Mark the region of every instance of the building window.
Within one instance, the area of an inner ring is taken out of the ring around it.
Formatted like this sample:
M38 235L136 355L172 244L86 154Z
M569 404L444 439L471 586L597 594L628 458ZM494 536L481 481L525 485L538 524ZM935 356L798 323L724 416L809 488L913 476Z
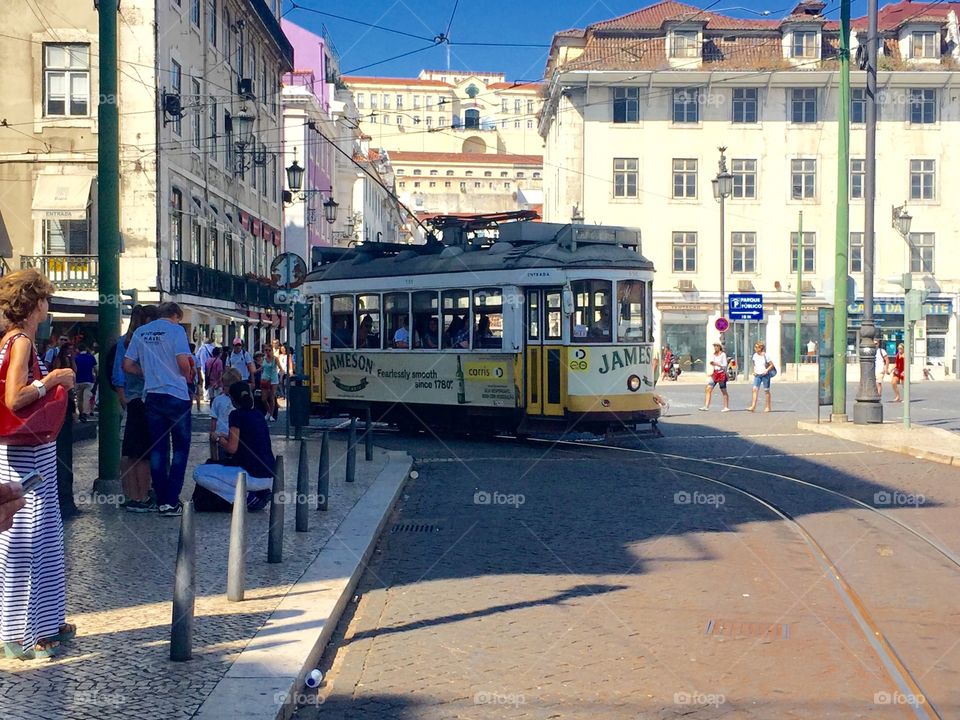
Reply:
M433 117L431 116L426 116L425 121L427 128L432 127L433 123Z
M850 159L850 199L864 199L865 168L865 159Z
M523 111L521 109L522 107L522 101L519 99L515 99L514 104L514 114L519 114Z
M501 103L501 113L506 115L509 111L508 105L508 101L506 98L502 98Z
M378 107L378 97L375 93L371 93L370 98L370 108L375 111Z
M90 85L89 46L80 44L44 44L44 116L88 116L90 111Z
M811 273L815 272L815 233L811 232L803 232L803 273ZM791 253L791 273L797 273L798 249L798 233L794 232L790 233Z
M446 126L446 117L445 115L442 115L438 116L438 124L441 128Z
M695 88L685 89L673 89L673 123L699 123L699 90Z
M428 110L432 110L433 106L433 97L429 95L428 95L426 96L425 97L425 101L426 107Z
M89 224L89 219L80 220L43 220L43 227L43 250L44 254L60 256L69 255L91 255Z
M398 126L402 126L404 124L403 115L398 114L397 116L396 114L396 123Z
M182 69L179 63L173 60L171 62L171 87L175 95L182 96ZM178 116L172 122L173 129L177 136L182 135L182 118Z
M915 200L931 200L935 199L935 160L930 159L926 160L910 160L910 199Z
M816 159L793 159L791 162L791 199L798 200L811 199L815 198L816 188Z
M390 96L387 94L383 94L382 99L383 97L383 109L386 109L385 110L390 108Z
M525 173L522 171L520 171L516 173L516 178L518 179L522 179L525 177Z
M482 183L478 181L475 181L474 183L474 187L479 189L480 188L482 187Z
M420 104L421 96L417 95L413 95L413 107L414 109L418 109L420 108Z
M817 32L813 31L794 31L792 35L792 57L797 58L817 58L819 54L816 47Z
M403 95L398 94L396 97L396 110L402 110L404 106L404 99Z
M616 87L612 89L613 107L613 122L618 124L627 123L634 123L639 121L639 88L633 87Z
M171 191L171 213L170 236L171 260L180 260L182 256L183 211L183 196L181 191L174 187Z
M936 89L910 89L909 94L910 124L932 124L936 122Z
M936 59L940 57L940 36L939 32L916 31L911 34L911 59Z
M445 174L447 175L445 176L454 176L455 172L452 170L447 170Z
M674 272L696 272L697 238L697 232L673 232L672 237L672 241L673 261L672 266Z
M534 172L532 176L534 180L535 179L541 179L541 173L539 172Z
M356 101L356 105L358 109L363 109L365 101L365 96L362 92L355 95Z
M193 25L199 29L201 12L200 5L201 0L191 0L190 20L192 25Z
M492 177L492 172L490 171L485 171L484 173L484 177Z
M733 88L733 100L732 123L738 123L749 124L758 122L758 88Z
M792 123L800 124L817 123L817 88L795 88L789 90L790 98L790 118Z
M398 183L398 185L401 189L406 187L406 183L403 181L402 181Z
M922 233L909 233L910 257L910 269L911 273L934 273L934 260L935 234L931 232L926 232Z
M434 181L429 182L429 188L435 188L436 186L436 182Z
M192 138L192 144L194 148L201 149L202 123L202 116L200 107L200 100L201 86L198 80L194 79L191 81L192 91L192 97L193 101L198 107L194 108L192 112L191 122Z
M731 249L732 273L754 273L756 270L756 232L733 232L731 235Z
M414 182L414 188L420 188L421 184L418 180L417 182Z
M527 122L527 129L533 129L533 120L528 119Z
M613 166L614 171L613 194L614 198L636 198L638 195L638 159L634 158L615 158Z
M695 58L700 57L700 52L699 35L697 31L675 31L671 33L670 53L670 57L675 58Z
M459 183L461 193L466 191L466 182L462 181Z
M518 119L514 121L514 128L516 129L520 129L521 127L521 121Z
M861 232L851 232L849 238L849 273L858 273L863 271L863 246L864 234Z
M865 88L851 88L850 122L854 124L865 124L866 99L866 92Z
M673 198L697 198L697 159L673 159Z
M208 7L207 27L210 46L217 48L218 34L218 15L217 0L209 0Z
M429 175L432 176L436 176L439 174L438 171L439 170L433 169L429 171Z
M757 161L752 159L733 159L731 162L731 172L733 176L733 197L745 199L756 198L757 172Z
M444 186L446 188L450 188L452 184L450 181L445 181Z
M218 107L215 98L211 97L209 100L209 113L208 118L209 124L208 151L211 162L218 162Z

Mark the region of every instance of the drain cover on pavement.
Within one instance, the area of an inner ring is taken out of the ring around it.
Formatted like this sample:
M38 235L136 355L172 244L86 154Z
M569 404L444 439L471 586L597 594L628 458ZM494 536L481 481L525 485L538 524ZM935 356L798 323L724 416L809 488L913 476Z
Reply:
M392 528L391 533L409 532L424 533L430 533L439 532L440 528L438 525L425 523L397 523Z
M707 622L704 634L709 635L736 638L760 638L772 640L783 640L790 639L790 624L723 620L712 619Z

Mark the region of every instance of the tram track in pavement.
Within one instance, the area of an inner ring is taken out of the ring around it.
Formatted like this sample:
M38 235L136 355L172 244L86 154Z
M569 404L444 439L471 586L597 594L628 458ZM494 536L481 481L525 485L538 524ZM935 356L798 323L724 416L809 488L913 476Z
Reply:
M851 618L875 653L903 698L910 698L914 701L904 703L916 718L941 720L950 715L943 715L923 688L915 670L910 669L881 626L877 618L808 527L778 502L731 481L683 469L674 465L686 463L722 468L726 472L746 472L782 481L798 487L819 492L850 505L850 510L862 510L890 524L892 530L904 532L950 564L960 577L960 557L940 542L897 518L850 495L814 482L782 473L718 459L704 458L659 451L626 447L604 443L528 438L530 444L547 444L559 448L577 448L584 450L625 453L658 459L660 469L718 486L747 498L760 505L777 518L791 527L803 540L835 588Z

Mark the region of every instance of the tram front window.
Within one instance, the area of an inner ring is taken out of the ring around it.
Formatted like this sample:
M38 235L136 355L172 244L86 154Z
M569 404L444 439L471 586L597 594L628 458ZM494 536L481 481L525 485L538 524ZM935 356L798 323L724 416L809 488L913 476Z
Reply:
M412 293L414 347L425 349L438 349L440 345L439 310L439 293L431 291L422 291Z
M353 348L354 317L352 296L334 296L331 303L332 313L332 332L331 343L333 349Z
M571 286L574 297L574 307L572 335L575 342L610 342L612 337L612 316L611 311L612 301L610 281L600 280L581 280L572 282Z
M617 304L619 313L617 337L620 342L643 342L648 338L645 329L645 314L646 290L644 281L634 280L618 281L617 288Z
M405 293L389 293L384 295L384 313L386 328L386 347L397 349L407 349L411 347L411 337L409 315L409 295Z
M381 347L380 339L381 333L380 310L380 295L361 295L357 297L357 349L377 349Z
M473 348L478 349L497 349L502 348L503 336L503 299L502 290L498 288L487 288L474 291L474 316L476 324L474 331L474 341Z
M442 321L443 333L442 340L444 348L461 349L469 348L470 342L470 292L465 290L451 290L442 292L442 310L443 314Z

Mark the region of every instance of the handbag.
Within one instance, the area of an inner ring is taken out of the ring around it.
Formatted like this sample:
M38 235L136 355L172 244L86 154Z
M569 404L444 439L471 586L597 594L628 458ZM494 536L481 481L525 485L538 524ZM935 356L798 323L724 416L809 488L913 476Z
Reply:
M712 374L712 379L714 383L720 383L725 382L726 378L726 372L721 369L715 369Z
M778 373L778 371L775 365L771 363L772 367L770 369L766 374L767 377L771 378L775 377ZM763 357L766 359L766 356Z
M62 385L57 386L43 397L27 406L16 411L11 410L4 401L10 360L9 348L12 341L21 335L16 335L7 342L7 351L0 366L0 445L23 446L35 446L54 441L59 433L65 420L67 411L68 393ZM34 380L42 378L38 356L34 350L32 366Z

